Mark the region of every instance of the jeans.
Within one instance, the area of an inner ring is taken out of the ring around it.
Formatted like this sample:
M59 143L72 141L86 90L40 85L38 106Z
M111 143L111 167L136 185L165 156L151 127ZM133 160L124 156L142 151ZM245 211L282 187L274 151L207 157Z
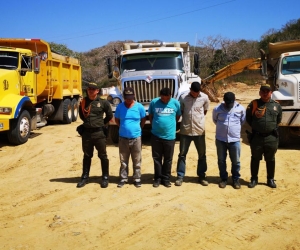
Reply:
M173 156L174 152L175 140L168 140L162 139L152 134L151 141L152 151L152 155L154 162L154 180L162 180L160 181L170 180L172 163Z
M119 153L121 166L120 167L120 177L122 181L128 181L128 176L129 168L128 170L129 161L130 155L132 159L133 169L133 177L134 181L141 181L141 149L142 151L141 137L138 137L133 139L129 139L121 137L119 137Z
M206 152L205 135L194 136L182 135L181 133L180 138L180 151L178 156L177 169L177 176L182 178L185 176L186 164L186 157L191 141L194 141L194 144L196 148L198 154L197 175L200 177L205 177L207 169L206 154Z
M239 174L240 168L240 152L241 150L240 145L240 141L234 142L229 143L217 140L215 142L217 150L218 162L218 163L220 178L227 181L228 177L227 167L226 163L227 153L228 150L231 162L231 169L232 179L237 181L240 177L240 172Z

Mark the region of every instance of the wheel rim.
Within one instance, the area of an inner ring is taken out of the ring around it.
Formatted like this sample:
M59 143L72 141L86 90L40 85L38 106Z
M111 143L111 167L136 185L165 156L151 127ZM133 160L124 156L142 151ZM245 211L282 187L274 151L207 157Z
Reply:
M30 129L30 125L29 121L27 117L23 117L21 121L20 122L20 136L24 138L27 137L28 134Z
M78 111L77 104L75 104L74 107L74 117L77 117L78 115Z
M72 109L70 104L68 107L68 116L71 121L72 118Z

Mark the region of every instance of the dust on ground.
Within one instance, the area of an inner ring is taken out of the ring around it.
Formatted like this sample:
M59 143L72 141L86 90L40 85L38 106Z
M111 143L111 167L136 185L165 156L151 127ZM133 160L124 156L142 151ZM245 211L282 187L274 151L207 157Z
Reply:
M108 189L101 189L99 184L101 172L99 160L95 154L92 163L90 183L81 189L75 188L81 174L82 159L81 140L75 130L80 121L67 125L55 125L47 126L35 131L27 143L19 146L10 146L1 135L0 145L1 179L2 187L0 193L0 241L1 249L185 249L299 249L300 216L299 212L300 200L300 184L299 143L288 149L279 149L276 158L276 176L277 189L271 189L266 186L266 166L262 160L259 175L259 185L252 189L246 188L250 177L250 150L243 127L242 137L241 174L241 190L234 190L230 184L223 190L218 187L219 177L214 139L216 126L212 123L211 112L216 103L212 103L206 119L206 137L209 186L203 187L197 183L196 169L197 157L195 146L191 145L187 158L187 170L183 185L179 187L174 186L179 142L176 141L172 172L172 188L161 187L152 188L153 164L149 137L143 137L142 188L135 188L131 181L122 188L117 188L119 169L118 146L108 141L107 149L110 161L110 183ZM253 99L258 97L258 86L249 87L240 83L222 90L235 92L237 100L245 106ZM230 174L230 161L227 168Z

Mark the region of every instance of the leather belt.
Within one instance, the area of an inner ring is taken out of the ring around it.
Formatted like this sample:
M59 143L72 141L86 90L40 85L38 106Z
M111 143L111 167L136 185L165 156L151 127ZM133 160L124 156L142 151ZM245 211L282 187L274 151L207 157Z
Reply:
M97 131L102 131L102 128L100 127L98 128L84 128L85 131L90 133L99 132Z
M267 133L262 133L255 131L252 132L260 136L265 137L269 136L273 134L273 132Z

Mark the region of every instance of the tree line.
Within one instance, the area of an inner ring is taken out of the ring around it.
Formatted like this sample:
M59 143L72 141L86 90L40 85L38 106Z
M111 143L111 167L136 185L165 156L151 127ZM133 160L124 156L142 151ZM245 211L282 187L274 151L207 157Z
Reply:
M197 41L196 46L191 46L189 51L199 53L200 63L200 77L204 79L218 70L229 64L245 58L260 58L259 49L263 49L267 52L269 42L277 42L289 40L296 40L300 39L300 17L299 19L289 21L278 30L274 29L270 29L262 35L260 41L247 40L243 39L237 40L232 40L219 35L206 37ZM50 43L51 50L62 55L71 56L79 59L81 63L83 84L90 82L95 82L101 87L108 87L116 84L116 79L108 79L107 74L107 68L105 59L108 57L114 58L115 54L114 49L121 49L123 42L154 42L159 40L132 41L113 41L104 46L93 49L87 52L82 52L82 53L70 50L65 44Z

